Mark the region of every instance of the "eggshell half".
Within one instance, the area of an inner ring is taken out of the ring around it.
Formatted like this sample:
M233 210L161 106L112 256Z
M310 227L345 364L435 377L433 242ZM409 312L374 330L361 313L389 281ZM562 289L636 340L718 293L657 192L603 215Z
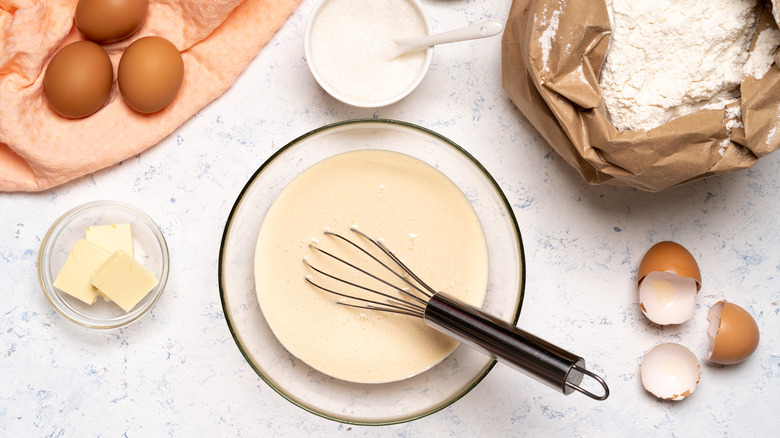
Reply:
M662 343L650 350L645 356L640 366L641 381L646 390L659 398L679 401L693 393L700 379L701 373L701 367L695 355L688 349L682 345L671 343Z
M710 339L708 351L708 360L721 364L733 364L741 362L748 358L757 348L759 340L759 332L757 324L752 316L742 307L724 300L717 303L711 307L707 317L710 322L708 333Z
M663 241L657 243L650 248L644 256L639 266L637 274L637 280L640 284L647 274L654 271L665 272L672 272L681 277L686 277L693 278L696 282L697 286L697 290L701 288L701 273L698 265L694 257L686 248L679 244L671 241Z
M675 324L682 324L693 316L695 308L695 299L698 291L696 281L689 277L681 277L671 272L653 271L647 274L640 284L638 294L640 308L647 318L660 325Z

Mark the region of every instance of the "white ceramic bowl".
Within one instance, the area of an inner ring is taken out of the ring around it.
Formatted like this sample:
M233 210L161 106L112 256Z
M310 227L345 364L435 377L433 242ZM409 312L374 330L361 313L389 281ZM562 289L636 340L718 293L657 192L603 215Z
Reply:
M352 96L340 90L327 80L316 63L312 48L312 30L322 9L334 0L320 0L313 8L310 13L305 31L304 44L305 56L309 67L314 78L325 91L333 97L342 102L356 107L375 108L386 106L397 102L410 94L423 80L430 66L433 54L433 47L425 48L425 61L416 76L396 92L391 95L375 99ZM433 30L430 18L420 0L406 0L423 20L425 25L425 34L430 35Z
M489 267L487 292L482 310L512 323L517 323L522 302L525 276L522 242L514 214L498 185L486 170L462 148L434 132L408 123L390 120L364 119L337 123L314 130L290 142L266 161L251 178L238 196L226 224L219 255L219 285L224 313L231 332L242 354L261 378L284 398L314 414L343 423L376 425L410 421L439 411L462 397L484 378L496 363L493 359L463 345L434 367L413 377L399 381L379 384L360 384L339 380L315 370L288 352L276 338L264 318L255 293L254 259L257 237L266 213L280 192L301 172L315 163L344 152L367 149L382 149L403 153L426 162L444 173L466 194L482 225L488 247Z
M149 216L135 207L115 201L95 201L74 208L64 214L55 221L43 238L38 259L38 271L40 283L43 291L53 307L65 318L81 326L93 329L111 329L123 327L136 321L146 314L153 306L160 296L166 285L169 269L169 255L166 242L159 228ZM56 278L76 240L85 238L85 231L89 226L128 223L132 226L135 258L156 276L158 283L131 311L126 312L114 303L105 301L99 296L95 303L89 305L61 291L53 285Z

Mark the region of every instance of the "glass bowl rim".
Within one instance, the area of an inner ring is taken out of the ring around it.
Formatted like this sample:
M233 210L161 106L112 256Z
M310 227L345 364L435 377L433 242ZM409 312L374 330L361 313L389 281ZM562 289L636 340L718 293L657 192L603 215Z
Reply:
M97 200L84 203L70 209L58 217L49 228L41 241L38 257L38 279L45 296L53 308L66 319L82 327L99 331L123 328L141 319L157 302L165 288L169 274L170 268L169 251L165 237L156 222L147 214L136 207L124 202L108 200ZM50 295L54 292L49 289L54 287L52 282L49 286L45 278L44 269L51 262L49 258L54 232L60 233L68 220L83 212L100 207L109 207L118 209L128 213L135 217L149 229L156 238L161 256L162 270L157 286L151 292L153 298L131 317L126 319L120 319L115 323L100 323L98 318L91 321L83 321L73 316L59 305Z
M382 426L406 423L429 416L446 408L465 396L485 378L497 363L495 360L488 366L455 396L435 407L424 412L399 419L372 422L348 419L324 413L297 401L280 388L256 366L242 346L229 315L224 289L223 274L224 253L231 225L246 193L264 170L286 151L301 142L322 132L348 125L375 124L384 124L395 125L429 135L458 152L477 168L497 194L505 208L516 237L516 242L521 269L520 270L517 307L510 322L514 326L518 322L524 300L526 279L526 264L524 246L517 219L506 196L493 176L473 155L457 144L446 137L430 129L408 122L393 119L373 118L358 118L329 123L300 135L287 143L268 157L249 178L238 194L226 220L220 245L218 260L218 284L223 312L230 333L241 354L252 369L267 385L283 398L303 410L322 418L341 423L360 426Z

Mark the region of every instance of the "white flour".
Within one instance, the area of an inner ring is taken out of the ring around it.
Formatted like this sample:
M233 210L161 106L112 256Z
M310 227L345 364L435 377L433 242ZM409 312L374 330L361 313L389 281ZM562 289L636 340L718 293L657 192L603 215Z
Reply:
M731 130L736 127L745 127L741 119L742 115L741 106L739 105L735 105L730 107L727 107L725 112L727 120L726 125L727 130Z
M764 75L768 72L773 62L773 56L775 51L780 43L780 31L772 28L766 28L758 34L755 45L744 67L744 74L752 77L756 79L762 79Z
M772 0L771 2L772 6L772 14L777 24L780 25L780 12L778 9L778 3L776 0Z
M539 40L542 50L542 62L543 70L549 71L549 67L548 63L550 52L552 48L552 40L556 35L559 23L559 17L561 13L560 9L554 10L548 23L542 23L542 25L547 25Z
M647 131L677 117L705 108L722 108L739 96L739 86L757 20L757 0L607 0L612 26L611 45L600 77L600 86L611 121L618 130Z

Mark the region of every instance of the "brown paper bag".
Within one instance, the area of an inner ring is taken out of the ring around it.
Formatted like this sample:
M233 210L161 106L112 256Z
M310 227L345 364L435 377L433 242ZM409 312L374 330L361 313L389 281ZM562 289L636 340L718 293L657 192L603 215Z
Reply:
M777 66L780 50L775 56L776 64L759 80L743 76L740 101L742 112L743 128L728 129L726 110L701 110L672 120L647 132L617 131L609 121L598 84L602 65L606 57L611 31L606 5L603 1L581 0L513 0L502 42L502 85L515 104L555 150L590 183L635 187L646 191L655 192L690 181L747 168L780 146L780 105L780 70ZM777 27L767 6L760 20L756 34L770 26Z

